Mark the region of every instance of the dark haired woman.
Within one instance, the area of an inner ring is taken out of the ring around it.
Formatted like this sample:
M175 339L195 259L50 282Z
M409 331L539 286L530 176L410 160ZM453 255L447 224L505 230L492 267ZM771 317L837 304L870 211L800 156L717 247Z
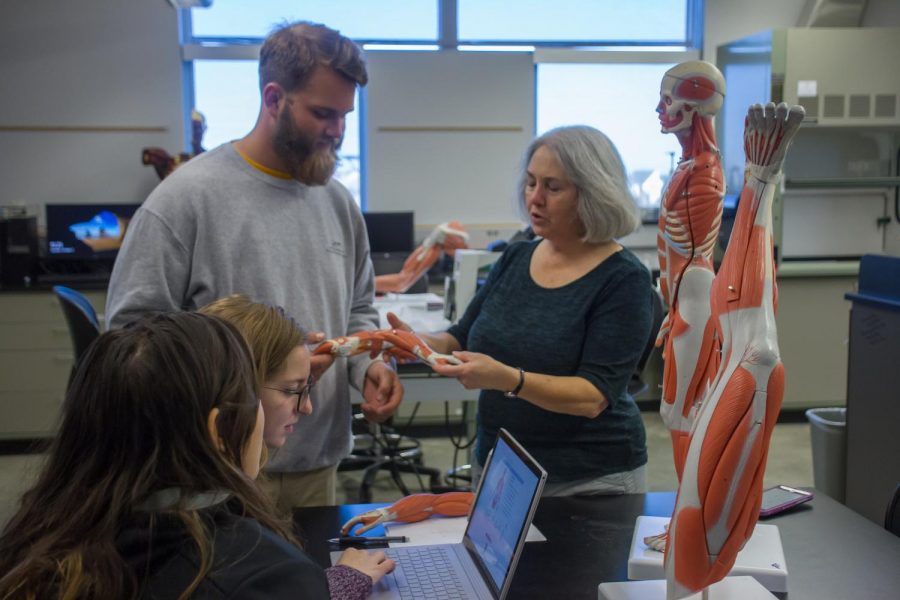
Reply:
M62 421L37 484L22 497L21 505L0 536L0 598L296 598L329 598L329 581L334 580L331 596L360 599L369 593L372 583L394 567L381 553L351 553L329 578L298 546L287 525L273 516L273 507L253 481L258 473L263 442L264 416L255 390L253 367L246 344L234 327L214 317L189 312L155 316L128 328L104 333L91 347L74 378L63 407Z

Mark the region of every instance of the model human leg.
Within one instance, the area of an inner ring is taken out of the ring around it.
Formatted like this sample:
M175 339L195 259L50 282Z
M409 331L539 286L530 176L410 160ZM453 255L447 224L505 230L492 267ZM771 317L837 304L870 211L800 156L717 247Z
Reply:
M696 419L691 430L675 510L670 524L665 559L668 599L681 598L720 580L730 571L741 548L750 536L758 518L769 441L781 405L784 389L784 368L780 358L775 322L776 292L772 229L772 204L785 153L803 118L803 108L771 105L750 107L744 133L747 172L734 227L720 270L713 281L710 304L721 349L721 360L711 387L695 411Z

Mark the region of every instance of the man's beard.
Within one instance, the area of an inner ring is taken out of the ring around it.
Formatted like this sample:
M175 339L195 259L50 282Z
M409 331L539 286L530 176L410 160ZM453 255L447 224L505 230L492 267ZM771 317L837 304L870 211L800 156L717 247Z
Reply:
M279 118L278 126L273 139L273 147L276 153L286 166L290 175L295 179L308 185L325 185L334 173L337 165L337 150L340 146L340 141L325 149L315 149L317 138L307 134L295 126L293 119L287 110L283 110Z

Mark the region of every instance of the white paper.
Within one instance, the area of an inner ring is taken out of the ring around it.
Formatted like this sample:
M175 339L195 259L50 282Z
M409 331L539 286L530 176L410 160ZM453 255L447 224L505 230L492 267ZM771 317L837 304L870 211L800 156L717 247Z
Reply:
M817 80L798 80L797 85L797 97L815 97L817 94Z
M374 304L380 315L381 326L386 328L390 326L387 320L387 312L392 312L405 322L415 331L429 332L446 330L452 324L443 316L443 298L433 293L425 293L421 294L388 294L383 297L376 297Z
M432 517L416 523L396 523L385 525L386 535L393 536L407 536L410 541L403 543L390 542L390 547L454 543L461 543L466 526L467 517ZM532 524L526 536L526 542L546 541L546 537Z

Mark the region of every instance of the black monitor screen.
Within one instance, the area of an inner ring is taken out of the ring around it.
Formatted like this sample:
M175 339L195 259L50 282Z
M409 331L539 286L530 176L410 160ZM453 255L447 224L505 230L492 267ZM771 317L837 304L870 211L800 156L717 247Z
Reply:
M406 212L368 212L364 214L368 235L371 253L406 252L411 252L414 248L414 220L412 211Z
M139 204L47 204L46 209L47 241L48 257L55 259L93 259L114 258L121 245L128 225Z

